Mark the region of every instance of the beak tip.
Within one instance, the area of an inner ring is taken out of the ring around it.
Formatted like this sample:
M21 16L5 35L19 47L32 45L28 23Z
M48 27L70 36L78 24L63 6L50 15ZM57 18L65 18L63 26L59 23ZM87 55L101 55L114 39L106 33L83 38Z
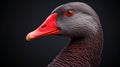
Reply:
M28 41L30 41L32 39L30 34L31 33L27 34L26 39Z

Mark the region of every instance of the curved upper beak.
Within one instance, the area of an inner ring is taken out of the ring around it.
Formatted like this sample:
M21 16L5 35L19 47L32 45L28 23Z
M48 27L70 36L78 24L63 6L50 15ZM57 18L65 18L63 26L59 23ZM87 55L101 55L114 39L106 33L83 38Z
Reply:
M56 21L57 17L57 13L53 13L55 14L52 14L49 16L48 17L37 29L27 34L26 39L28 41L38 38L44 36L50 35L59 34L60 32L61 31L57 28Z

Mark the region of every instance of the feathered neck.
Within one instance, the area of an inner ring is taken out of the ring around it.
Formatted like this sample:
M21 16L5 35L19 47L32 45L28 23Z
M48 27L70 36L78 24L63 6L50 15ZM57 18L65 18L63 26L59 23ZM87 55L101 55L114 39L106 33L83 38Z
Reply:
M97 34L94 36L86 40L82 41L81 38L76 40L71 40L70 44L65 47L60 53L48 66L49 67L98 67L100 62L102 49L102 32L100 29Z

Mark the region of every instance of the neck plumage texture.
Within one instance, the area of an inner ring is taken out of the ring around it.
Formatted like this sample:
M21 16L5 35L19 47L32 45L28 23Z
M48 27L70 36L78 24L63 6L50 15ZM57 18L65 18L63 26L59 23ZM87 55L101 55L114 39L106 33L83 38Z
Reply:
M71 40L70 44L65 47L60 53L48 66L49 67L98 67L100 63L102 48L102 34L101 27L100 27L97 34L89 38L84 39L80 38Z

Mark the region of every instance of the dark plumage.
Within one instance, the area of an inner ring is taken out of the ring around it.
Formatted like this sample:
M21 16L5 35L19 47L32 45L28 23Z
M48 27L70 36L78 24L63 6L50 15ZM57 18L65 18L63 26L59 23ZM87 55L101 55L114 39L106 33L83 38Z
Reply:
M48 66L49 67L98 67L100 63L102 48L102 44L103 38L102 29L98 15L96 13L91 7L84 3L78 2L73 2L65 4L57 7L51 14L51 15L56 13L57 14L56 21L56 27L60 30L59 33L53 35L63 36L71 38L71 40L70 42L58 55ZM40 28L43 28L44 23ZM29 39L28 35L27 38L28 39ZM49 35L51 35L50 33Z

